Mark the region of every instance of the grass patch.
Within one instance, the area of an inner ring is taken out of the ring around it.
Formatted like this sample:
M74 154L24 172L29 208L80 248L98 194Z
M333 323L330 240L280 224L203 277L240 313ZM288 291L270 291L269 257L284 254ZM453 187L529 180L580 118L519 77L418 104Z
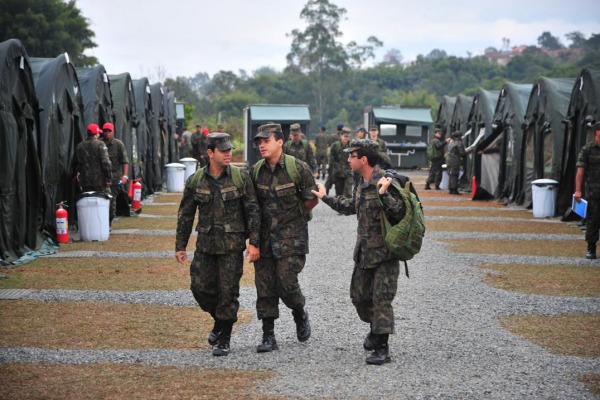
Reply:
M458 253L495 254L529 255L534 256L565 257L583 257L585 254L585 242L582 240L520 240L498 239L475 239L471 240L455 239L442 239L441 241L451 244L449 250Z
M479 268L496 271L498 273L489 273L484 277L485 282L497 288L523 293L556 296L600 297L600 269L581 266L560 265L484 264Z
M165 193L160 195L153 198L152 202L155 203L175 203L179 204L183 196L183 193Z
M552 352L564 355L592 358L600 357L600 322L600 314L582 314L578 315L543 316L537 315L520 315L501 317L500 322L503 327L512 333L516 334L544 347Z
M212 317L198 307L104 303L78 302L44 302L29 300L3 301L0 310L0 320L12 322L0 325L0 345L6 346L52 348L91 349L150 349L154 348L169 349L203 349L209 347L206 338L213 325ZM252 312L241 309L238 313L239 322L234 325L234 332L240 323L249 323L252 318Z
M506 208L506 206L502 204L490 201L489 202L479 201L472 201L461 196L461 199L457 201L453 201L439 200L423 198L422 203L424 207L429 206L435 206L460 207L470 207L493 208ZM434 197L439 197L438 195Z
M592 393L597 396L600 396L600 374L588 374L581 376L578 380L583 383L584 383L588 390Z
M1 364L0 369L1 382L0 387L0 399L60 399L75 398L84 400L99 399L256 399L280 399L284 397L268 397L258 393L256 388L261 382L275 376L271 371L249 371L166 367L138 365L104 364L70 365L38 364Z
M112 228L113 230L128 229L158 230L171 230L175 231L177 228L177 217L171 218L169 217L159 218L131 217L129 218L123 218L113 221ZM174 241L174 234L173 239Z
M152 203L144 205L143 214L151 215L170 216L176 217L179 209L179 205L165 205Z
M540 222L532 220L528 221L487 221L483 222L474 220L449 220L438 219L427 221L427 229L435 231L472 232L499 233L520 233L543 234L582 234L578 228L565 224Z
M40 258L31 263L2 271L5 278L0 280L0 289L15 288L40 289L85 290L112 290L123 291L146 290L167 290L188 289L190 285L189 268L189 262L184 265L179 264L175 259L143 258L96 258L83 257L62 259L50 258ZM254 286L254 268L252 264L245 264L243 276L239 285L249 287Z
M109 240L100 242L77 242L60 244L60 252L79 251L104 251L129 252L133 251L137 252L148 251L172 251L174 257L175 249L175 235L110 235ZM187 251L195 251L196 236L190 236L187 248Z
M469 209L467 210L458 208L456 209L434 209L424 208L425 216L437 216L460 217L478 217L482 218L489 217L517 218L532 219L532 213L525 210L505 210L493 208L489 209L484 208L476 209Z

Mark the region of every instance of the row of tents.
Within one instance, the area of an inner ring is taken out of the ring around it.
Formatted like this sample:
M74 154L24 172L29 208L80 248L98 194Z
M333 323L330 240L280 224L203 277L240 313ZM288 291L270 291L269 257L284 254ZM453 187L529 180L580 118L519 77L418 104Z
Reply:
M558 182L558 194L556 204L556 215L569 215L575 186L576 164L577 156L582 147L594 138L590 125L600 120L600 70L584 68L576 78L539 78L532 84L505 83L499 92L480 88L473 97L461 95L455 97L445 96L441 99L436 126L441 128L446 136L455 131L462 131L465 146L471 146L475 149L466 157L464 165L464 176L469 178L462 181L461 188L472 193L472 199L498 199L507 203L527 207L532 207L532 181L539 179L550 179Z
M51 246L55 241L55 213L57 204L64 202L69 206L69 223L76 221L76 201L79 189L75 176L76 161L75 148L87 135L85 128L90 122L101 125L111 121L115 127L115 137L124 142L130 163L129 174L130 181L142 181L144 197L162 188L166 163L178 161L176 106L175 93L159 83L151 84L147 78L132 79L129 73L109 75L101 64L90 68L75 68L66 53L54 58L30 58L19 40L11 39L0 43L0 208L2 224L0 224L0 264L17 263Z

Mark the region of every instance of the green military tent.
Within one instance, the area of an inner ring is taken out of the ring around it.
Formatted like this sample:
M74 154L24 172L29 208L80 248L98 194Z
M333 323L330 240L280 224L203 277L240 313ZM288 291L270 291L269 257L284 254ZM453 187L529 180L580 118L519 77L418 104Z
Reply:
M122 141L125 146L130 164L129 173L130 182L138 176L134 172L139 169L137 153L132 150L136 147L136 137L134 133L136 124L136 104L131 77L129 73L123 73L116 75L109 75L113 105L113 109L115 130L115 137Z
M80 187L76 177L76 163L75 148L86 136L83 118L83 102L82 93L75 68L70 61L68 54L64 53L53 59L43 58L31 58L32 71L34 76L35 86L40 105L39 146L43 177L45 189L46 203L44 218L46 228L51 232L55 232L55 210L58 203L65 201L70 208L69 217L70 223L77 220L76 201L80 191Z
M113 104L111 92L111 86L108 75L103 65L100 64L93 67L77 67L76 71L80 87L83 100L83 115L84 127L91 123L95 123L102 127L105 122L114 122L113 111Z
M153 114L150 85L146 77L132 81L136 103L136 108L137 122L135 128L136 144L138 148L134 148L134 153L137 153L137 162L135 174L136 179L141 178L143 189L143 196L154 193L152 181L152 161L150 160L151 150L152 122Z
M472 106L473 97L459 94L456 99L454 110L453 109L450 125L451 129L450 131L450 135L455 131L459 131L464 134L468 132L469 128L468 123L469 114ZM463 173L459 184L464 187L466 186L465 179L465 174ZM466 170L467 162L467 157L463 162L463 172ZM470 185L470 181L468 184Z
M57 250L48 248L49 234L41 230L45 224L44 215L45 204L42 172L38 151L48 150L38 148L39 107L29 58L25 49L19 40L11 39L0 43L0 119L0 210L1 214L0 233L0 265L24 263L41 251L52 252Z
M177 123L176 106L176 99L174 91L165 91L165 100L166 104L165 109L165 123L167 135L168 149L168 158L167 163L175 163L179 161L179 151L178 142L176 134Z
M445 95L441 98L440 105L439 105L437 118L435 122L435 127L442 129L442 133L443 137L450 137L451 131L451 124L452 116L457 98Z
M152 165L152 177L151 179L153 191L158 191L162 188L163 180L163 172L165 168L165 155L166 133L164 129L164 89L161 83L155 83L150 86L152 106L153 111L152 116L151 136L150 145L150 158Z
M582 147L588 142L594 140L594 133L589 126L594 122L600 120L600 70L584 68L580 73L573 86L566 117L568 124L564 142L563 155L557 202L557 213L561 215L566 213L572 203L572 197L575 187L576 163L578 155Z

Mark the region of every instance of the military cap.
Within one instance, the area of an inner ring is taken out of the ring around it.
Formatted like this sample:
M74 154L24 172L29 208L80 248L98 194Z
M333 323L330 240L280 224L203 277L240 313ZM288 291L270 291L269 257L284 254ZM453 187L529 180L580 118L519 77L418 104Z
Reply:
M370 130L379 130L378 126L376 125L371 125L370 128Z
M452 137L458 137L463 135L463 133L459 130L455 131L452 132Z
M254 140L256 140L262 138L269 138L273 133L278 132L282 132L281 124L277 124L272 122L268 122L267 124L262 125L258 127L258 132L256 136L255 134Z
M326 126L322 125L319 129L322 131L326 131Z
M439 127L435 127L434 129L434 133L437 132L442 132L442 128Z
M291 131L299 131L301 128L300 124L296 123L295 123L291 125L290 128Z
M344 126L343 124L342 124L338 124L336 127L336 128L339 132L340 129L341 131Z
M350 128L346 127L344 127L340 130L342 130L342 135L348 136L352 133L351 132Z
M344 149L344 152L349 153L361 149L373 151L377 152L379 149L379 144L371 139L356 139L351 141L350 146L346 149Z
M365 133L367 132L365 128L364 127L360 127L356 129L355 132L356 133L361 132L365 132Z
M220 132L222 133L216 132L218 133L211 133L207 135L208 144L211 148L213 146L218 149L224 151L234 148L231 142L229 133Z
M595 123L590 127L594 130L595 131L596 131L600 130L600 121L599 121Z

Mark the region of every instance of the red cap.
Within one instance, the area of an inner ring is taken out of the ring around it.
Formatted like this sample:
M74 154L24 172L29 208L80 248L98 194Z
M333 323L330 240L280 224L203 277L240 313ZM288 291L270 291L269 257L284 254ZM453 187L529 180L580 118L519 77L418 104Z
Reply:
M102 131L97 124L90 124L87 126L87 130L88 134L93 135L99 134L103 132Z
M202 130L202 134L205 136L207 136L209 134L209 130L207 128L203 128Z
M102 128L104 130L110 130L114 132L114 125L112 123L108 122L104 123L104 124Z

